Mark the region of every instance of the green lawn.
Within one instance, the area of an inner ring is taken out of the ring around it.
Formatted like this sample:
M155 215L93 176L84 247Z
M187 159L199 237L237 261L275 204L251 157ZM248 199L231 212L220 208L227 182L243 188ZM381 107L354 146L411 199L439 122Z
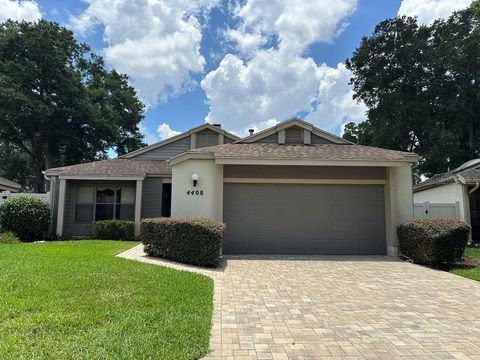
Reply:
M455 269L451 271L452 273L468 278L475 280L480 281L480 265L474 268L470 269ZM480 249L472 248L466 248L465 251L465 256L468 257L472 258L480 262Z
M137 244L130 242L100 241L72 241L35 244L0 244L0 359L196 359L207 353L212 312L213 284L212 280L204 276L117 258L114 255Z

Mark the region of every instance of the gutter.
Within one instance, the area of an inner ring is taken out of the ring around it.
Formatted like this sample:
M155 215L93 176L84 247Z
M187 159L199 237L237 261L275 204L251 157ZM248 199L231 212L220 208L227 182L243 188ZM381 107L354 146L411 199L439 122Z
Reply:
M478 181L476 181L476 183L474 187L470 190L469 190L468 194L469 192L469 195L471 195L475 192L480 188L480 182Z

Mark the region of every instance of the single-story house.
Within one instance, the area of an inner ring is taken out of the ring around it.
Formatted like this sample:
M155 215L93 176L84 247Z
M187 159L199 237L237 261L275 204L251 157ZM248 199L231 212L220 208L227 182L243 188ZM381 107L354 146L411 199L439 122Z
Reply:
M459 205L459 218L471 225L473 242L480 242L480 159L475 159L466 162L457 168L442 174L436 175L414 186L414 203L421 203L426 202L433 203L453 203L457 202Z
M15 192L19 192L21 189L21 185L15 182L10 180L3 177L0 177L0 192L5 191Z
M141 218L165 216L204 216L221 220L228 224L223 249L224 254L398 254L396 227L413 217L412 166L418 161L415 154L354 144L297 118L293 118L241 139L216 125L205 124L166 140L113 159L51 169L44 172L52 185L52 203L56 235L91 236L92 221L115 218L135 220L137 231Z

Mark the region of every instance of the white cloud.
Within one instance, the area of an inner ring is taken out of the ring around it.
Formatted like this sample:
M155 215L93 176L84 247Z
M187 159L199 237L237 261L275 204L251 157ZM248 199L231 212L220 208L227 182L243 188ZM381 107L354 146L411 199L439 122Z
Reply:
M318 66L312 58L304 56L304 51L312 44L318 42L331 42L344 28L346 19L355 9L356 1L350 0L334 1L321 0L313 2L297 0L289 2L285 0L273 2L265 0L248 0L245 4L235 7L233 12L241 21L237 28L227 33L227 37L236 42L238 51L242 55L251 54L247 59L242 59L240 55L230 54L226 55L217 68L206 75L201 84L206 93L210 111L206 118L207 122L221 122L226 129L245 136L248 128L261 129L298 113L307 113L307 119L326 129L332 129L346 121L360 121L364 119L365 107L356 103L352 98L353 92L348 82L351 75L342 63L333 69L324 64ZM272 40L275 44L267 49L261 48L263 44L272 44ZM253 35L252 41L247 41Z
M144 124L140 123L139 127L140 133L144 136L144 140L148 145L167 139L176 135L180 134L182 132L171 129L170 125L166 123L163 123L157 127L157 134L151 132Z
M164 140L179 134L182 132L171 129L170 125L166 123L162 123L162 124L158 126L157 131L159 135L161 140Z
M430 24L435 20L441 18L447 18L454 11L463 9L471 4L472 0L403 0L398 11L398 15L417 16L420 23L426 24Z
M120 72L130 75L132 79L132 83L137 89L141 97L149 104L154 104L159 100L165 100L170 96L180 94L191 86L191 74L203 71L205 60L200 53L200 43L202 36L198 18L216 4L218 0L201 0L197 1L181 0L87 0L88 6L79 16L71 18L71 25L77 30L84 33L98 25L104 26L104 40L108 45L105 49L105 56L109 63Z
M356 0L339 0L335 1L325 0L308 1L300 0L248 0L247 2L234 8L233 15L242 21L238 29L247 34L263 35L266 39L278 35L279 46L288 51L297 53L303 51L306 46L315 42L331 42L343 28L347 16L354 12L356 5Z
M0 0L0 22L6 21L8 19L17 20L34 21L39 20L42 16L38 3L34 1L26 1L4 0Z
M141 122L139 125L139 129L140 133L144 136L144 141L149 145L155 143L159 141L156 135L150 132L148 128L144 125Z
M352 75L342 62L335 68L328 67L324 64L318 68L317 73L319 83L318 92L315 101L318 104L313 111L307 115L306 120L314 123L322 128L331 129L347 122L353 122L358 123L365 120L367 108L365 104L359 103L353 99L354 92L349 84L349 80Z

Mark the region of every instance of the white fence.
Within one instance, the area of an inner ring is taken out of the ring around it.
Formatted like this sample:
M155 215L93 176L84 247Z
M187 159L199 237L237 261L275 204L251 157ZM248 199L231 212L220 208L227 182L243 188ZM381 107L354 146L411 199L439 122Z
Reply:
M453 219L460 220L460 202L450 203L431 203L427 201L422 203L414 203L414 218L419 219L429 219L436 218Z
M15 198L27 196L36 198L48 203L50 198L49 193L41 193L43 194L35 193L13 193L9 191L2 191L4 192L0 192L0 204L1 204L10 199Z

